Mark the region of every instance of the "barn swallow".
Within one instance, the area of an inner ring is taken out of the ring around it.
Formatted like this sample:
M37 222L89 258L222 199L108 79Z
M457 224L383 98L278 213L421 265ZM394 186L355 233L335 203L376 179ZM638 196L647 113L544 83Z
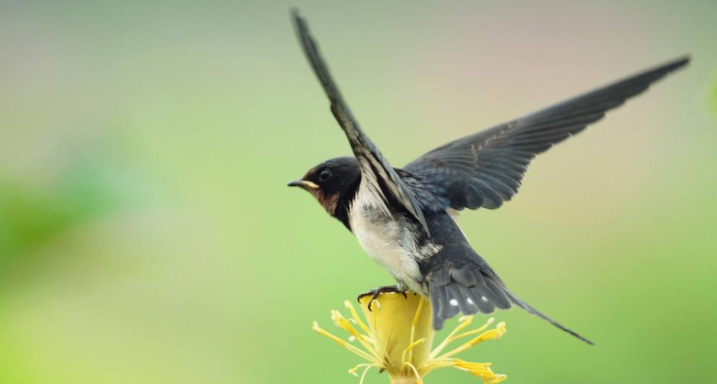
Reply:
M431 299L434 329L441 329L445 320L461 312L466 315L479 313L490 314L496 309L508 309L515 305L592 345L591 341L553 320L514 295L493 269L471 246L453 218L455 212L465 209L497 209L517 193L530 163L538 155L603 118L606 112L623 104L626 100L643 92L655 81L688 64L689 57L680 58L547 108L448 143L421 156L402 168L393 168L360 127L334 81L304 18L293 10L292 17L301 47L330 101L331 111L348 139L354 156L336 158L323 162L289 185L301 188L311 193L326 211L354 234L363 249L395 278L397 285L372 291L374 295L387 290L412 291Z

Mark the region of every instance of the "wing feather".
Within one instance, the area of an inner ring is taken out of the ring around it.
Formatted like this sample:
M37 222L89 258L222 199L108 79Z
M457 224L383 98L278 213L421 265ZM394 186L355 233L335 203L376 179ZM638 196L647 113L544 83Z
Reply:
M373 190L382 195L385 201L390 198L403 206L419 222L428 234L428 228L419 202L378 149L365 134L343 98L327 66L320 53L319 47L309 31L308 24L304 18L300 16L297 10L292 10L292 17L301 46L310 64L330 101L332 113L346 135L353 151L360 164L363 174L371 174L365 180L376 180L380 185L374 186ZM388 191L389 197L383 194L384 189Z
M517 119L449 143L432 150L410 163L404 168L429 190L443 198L443 206L430 205L435 209L476 209L480 207L495 209L511 199L519 190L525 173L534 157L583 130L589 125L602 119L608 111L624 104L626 100L648 89L651 84L672 72L688 64L690 57L683 57L604 87Z

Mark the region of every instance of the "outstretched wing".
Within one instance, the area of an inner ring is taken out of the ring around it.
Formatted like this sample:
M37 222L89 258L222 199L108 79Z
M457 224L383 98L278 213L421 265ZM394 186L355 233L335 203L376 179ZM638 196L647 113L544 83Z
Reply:
M432 199L427 206L434 209L452 208L458 210L465 208L474 209L482 207L493 209L500 207L505 201L509 201L518 191L527 168L534 157L571 136L580 132L590 124L603 118L606 112L621 105L628 99L644 91L654 82L689 62L689 57L684 57L545 109L449 143L429 152L410 163L404 169L416 175L421 181L439 200ZM441 201L437 206L434 201Z
M428 234L428 229L418 201L378 149L364 133L347 105L344 101L337 86L333 80L326 64L320 54L318 46L310 34L307 22L299 14L297 10L293 10L292 14L297 33L303 50L331 103L331 111L347 136L353 151L360 164L363 174L369 182L375 182L379 185L374 185L375 191L383 195L385 189L393 199L404 206L422 225ZM389 196L383 196L385 200Z

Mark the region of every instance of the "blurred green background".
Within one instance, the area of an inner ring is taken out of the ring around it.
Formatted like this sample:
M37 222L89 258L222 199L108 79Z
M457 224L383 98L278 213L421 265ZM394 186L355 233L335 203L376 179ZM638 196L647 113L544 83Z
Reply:
M465 1L461 2L189 2L3 1L0 7L0 384L34 384L358 382L345 373L358 359L310 331L312 321L329 326L329 310L368 289L392 280L362 252L352 235L326 214L307 194L284 186L321 160L350 153L319 86L300 51L289 21L289 6L298 6L307 17L340 84L361 124L396 167L439 144L545 106L683 54L693 54L692 66L665 80L584 133L536 160L517 198L499 210L464 213L459 221L471 242L521 298L598 343L592 349L518 309L495 315L509 324L507 337L463 354L467 360L491 362L514 383L598 383L617 380L635 383L703 382L717 355L717 258L717 105L717 5L714 1L570 2ZM476 382L475 378L460 372L436 372L428 382ZM388 377L370 372L367 383L386 383Z

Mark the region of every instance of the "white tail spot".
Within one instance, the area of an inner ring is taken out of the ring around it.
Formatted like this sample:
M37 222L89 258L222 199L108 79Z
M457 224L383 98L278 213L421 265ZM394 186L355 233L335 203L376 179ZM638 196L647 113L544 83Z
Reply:
M458 301L456 299L452 299L449 301L450 305L454 306L458 306Z
M481 296L481 300L485 302L488 302L488 300L485 296Z
M475 304L472 300L471 298L467 298L467 302L472 305L476 305Z

